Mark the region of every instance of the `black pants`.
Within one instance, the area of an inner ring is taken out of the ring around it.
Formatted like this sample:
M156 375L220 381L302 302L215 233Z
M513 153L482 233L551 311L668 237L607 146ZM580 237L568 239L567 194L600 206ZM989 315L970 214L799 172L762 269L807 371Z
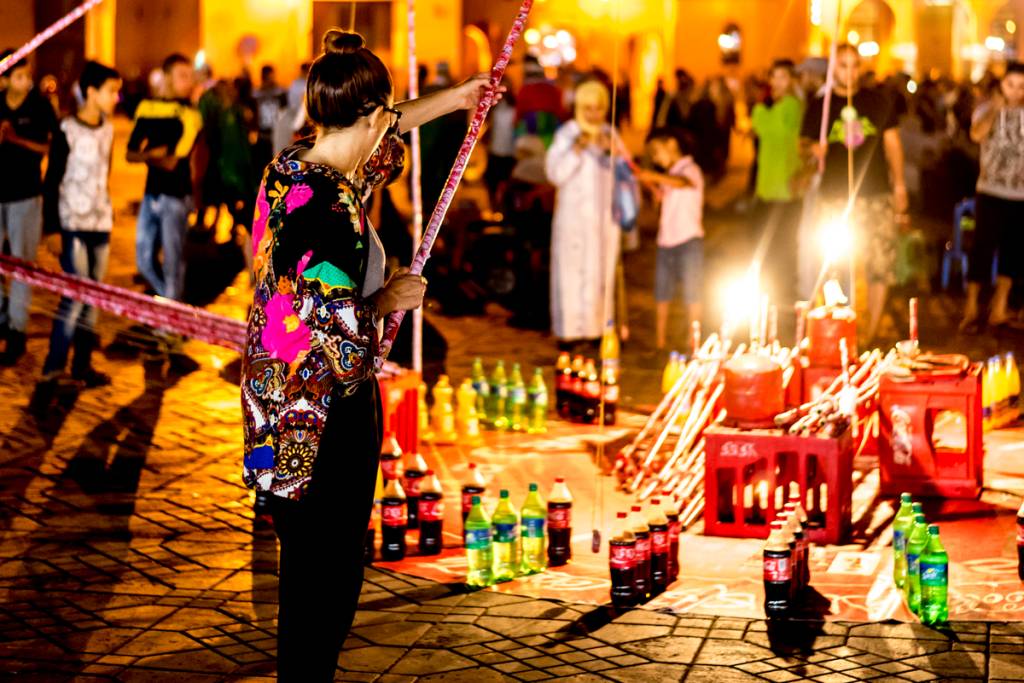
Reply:
M968 280L973 283L986 284L990 282L992 264L995 253L999 253L998 275L1013 278L1019 277L1021 256L1022 240L1024 233L1024 201L1014 201L979 193L976 198L976 228L968 265Z
M342 399L335 397L321 441L311 483L299 502L272 496L271 507L275 529L280 543L278 638L278 680L284 683L296 682L311 683L333 680L340 652L354 619L363 578L363 546L372 507L382 435L380 395L376 380L366 381L353 396Z

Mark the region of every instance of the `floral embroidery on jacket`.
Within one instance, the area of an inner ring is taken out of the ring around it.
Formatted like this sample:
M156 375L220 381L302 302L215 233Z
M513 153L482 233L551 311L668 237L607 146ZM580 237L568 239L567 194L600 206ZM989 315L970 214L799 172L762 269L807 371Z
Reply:
M296 154L307 145L302 143L283 152L268 166L257 199L253 223L253 246L256 289L250 315L242 373L242 396L245 444L242 475L248 486L293 499L301 497L310 480L321 437L333 398L350 396L362 382L372 377L379 362L376 320L360 294L367 267L367 251L361 238L366 228L363 213L362 192L333 168L299 161Z

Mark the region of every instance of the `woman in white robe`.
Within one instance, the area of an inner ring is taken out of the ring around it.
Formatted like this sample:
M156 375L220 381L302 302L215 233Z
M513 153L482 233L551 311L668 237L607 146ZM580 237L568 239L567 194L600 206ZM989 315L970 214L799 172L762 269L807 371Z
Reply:
M609 145L622 146L606 121L609 101L608 92L600 82L590 81L578 86L575 97L575 118L559 128L547 153L545 166L548 179L558 189L552 227L551 262L551 312L553 333L563 348L573 342L598 340L614 316L615 269L618 260L621 236L620 229L613 219L611 196L613 177L609 156Z

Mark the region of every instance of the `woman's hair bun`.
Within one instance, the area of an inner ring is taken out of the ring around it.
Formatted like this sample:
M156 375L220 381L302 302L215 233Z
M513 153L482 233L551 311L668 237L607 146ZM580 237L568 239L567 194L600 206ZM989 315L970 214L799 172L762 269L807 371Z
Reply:
M335 28L327 31L324 36L323 43L323 50L325 54L330 53L351 53L365 46L365 41L362 35L354 32L350 32Z

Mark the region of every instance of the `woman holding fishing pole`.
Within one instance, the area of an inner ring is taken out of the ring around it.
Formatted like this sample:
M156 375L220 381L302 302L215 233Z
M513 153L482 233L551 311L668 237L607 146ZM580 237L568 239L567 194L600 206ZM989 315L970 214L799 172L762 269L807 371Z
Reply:
M306 89L306 107L317 134L281 152L267 167L259 192L253 226L253 262L256 286L244 355L241 392L245 419L243 476L247 485L269 495L269 508L280 543L278 674L280 681L333 681L339 653L354 618L363 577L362 560L364 536L370 516L381 442L381 402L375 372L380 366L379 345L384 318L394 311L416 309L422 302L426 280L401 270L385 281L385 254L374 228L367 221L363 204L372 190L400 176L405 151L398 134L453 111L476 107L489 80L483 75L414 101L394 105L394 87L389 71L358 34L332 29L324 36L323 52L310 68Z

